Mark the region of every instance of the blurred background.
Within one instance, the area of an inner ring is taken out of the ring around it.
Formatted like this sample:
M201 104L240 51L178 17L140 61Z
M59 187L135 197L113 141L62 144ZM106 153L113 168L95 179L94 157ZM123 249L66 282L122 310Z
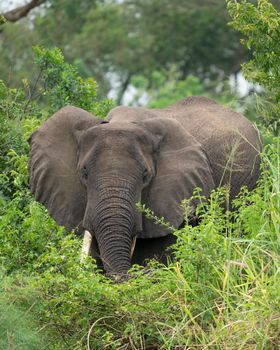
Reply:
M265 119L257 106L263 104L256 98L255 91L260 96L264 90L258 84L259 79L252 74L248 76L253 83L246 82L241 72L241 64L253 58L254 52L241 45L242 31L248 35L248 27L239 28L237 16L234 28L231 23L226 0L83 0L79 1L67 0L0 0L0 12L6 20L5 24L0 26L0 79L11 87L19 88L28 82L28 86L38 91L42 85L38 76L38 69L34 63L33 46L40 45L46 49L56 47L61 49L66 61L73 65L82 78L92 77L98 84L98 99L111 98L115 105L136 105L152 107L165 107L187 96L200 95L210 97L239 111L255 122ZM278 0L272 0L271 4L279 11L280 5ZM269 57L263 71L270 71ZM258 0L249 0L250 5L258 5ZM260 51L267 45L263 42ZM265 30L261 29L265 38Z
M245 82L240 72L240 64L249 59L250 52L240 45L240 34L228 25L230 18L227 11L225 0L84 0L80 1L64 0L9 0L0 0L0 11L8 22L0 28L0 78L11 86L18 87L22 85L22 79L27 78L32 84L36 78L32 46L39 44L47 48L56 46L61 48L66 60L75 65L82 77L92 76L98 83L100 97L110 96L119 104L164 106L188 95L207 95L225 103L235 99L241 103L256 87Z

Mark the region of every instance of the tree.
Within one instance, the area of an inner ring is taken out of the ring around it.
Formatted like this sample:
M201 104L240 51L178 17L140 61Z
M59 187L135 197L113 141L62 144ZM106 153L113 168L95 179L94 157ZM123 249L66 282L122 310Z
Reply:
M131 78L135 75L142 74L149 80L154 70L166 70L176 63L180 72L180 79L185 79L190 73L198 76L203 80L236 74L240 68L240 64L247 55L239 42L239 36L227 25L228 17L224 1L219 0L211 1L188 2L181 0L175 0L171 2L167 0L126 0L122 2L111 1L92 10L88 13L87 20L81 33L76 36L73 43L75 48L87 53L83 58L84 63L93 69L97 68L99 72L103 70L103 77L108 72L113 72L120 80L120 91L124 92Z
M49 0L48 5L42 10L35 11L34 16L29 16L22 18L22 20L15 23L7 22L1 26L0 45L0 56L1 78L13 86L20 86L22 78L28 78L31 84L35 82L36 78L34 71L32 47L39 43L47 47L59 46L66 53L65 55L70 61L73 56L71 46L69 43L82 27L90 7L94 6L95 1L91 0L85 0L81 3L69 1L53 0ZM83 76L92 76L92 72L88 70ZM74 58L79 58L82 53Z
M175 64L179 71L178 78L184 80L191 74L199 77L201 81L225 78L232 74L236 74L240 68L240 63L249 55L239 42L239 35L227 25L228 17L224 0L203 0L195 1L175 0L171 2L167 0L106 0L86 0L82 2L51 0L43 11L37 11L34 17L13 25L8 23L3 26L2 41L0 53L0 60L7 73L12 69L18 74L18 67L28 73L29 69L25 69L32 54L30 46L39 43L47 47L52 46L57 46L61 48L65 57L77 66L83 76L94 76L100 86L99 90L104 95L113 88L118 91L118 102L120 102L134 75L143 75L149 82L154 71L167 71ZM20 30L24 32L24 40L28 40L31 45L25 45L23 52L13 41L14 31L19 32L16 41L21 39ZM9 56L11 52L16 52L11 61L3 58Z
M154 70L149 80L142 76L134 76L131 81L131 85L135 88L135 93L129 103L132 105L146 105L151 108L162 108L167 107L188 96L203 96L214 99L222 104L227 104L232 103L234 96L229 88L223 90L223 94L217 91L216 94L213 88L211 89L197 77L189 74L185 79L180 79L180 74L175 66L165 73Z
M262 86L265 91L264 97L260 105L260 109L261 117L266 126L278 134L280 130L280 59L280 13L273 7L272 3L267 0L258 0L257 4L255 5L247 1L227 1L229 12L233 20L232 25L235 29L241 32L245 36L242 40L243 45L248 49L252 51L252 58L246 63L242 65L242 71L246 79L254 83Z

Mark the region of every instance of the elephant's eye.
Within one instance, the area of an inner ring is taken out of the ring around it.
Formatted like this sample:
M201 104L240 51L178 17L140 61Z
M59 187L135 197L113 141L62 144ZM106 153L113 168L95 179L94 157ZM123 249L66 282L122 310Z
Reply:
M149 170L145 169L143 175L143 182L146 183L148 179L148 171Z
M83 179L87 180L88 176L88 174L86 166L84 166L82 172Z

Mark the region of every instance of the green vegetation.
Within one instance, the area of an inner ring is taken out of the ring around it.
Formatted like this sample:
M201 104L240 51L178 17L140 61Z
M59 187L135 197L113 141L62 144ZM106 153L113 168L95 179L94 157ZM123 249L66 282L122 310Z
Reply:
M280 28L280 14L268 0L259 0L257 7L246 1L240 3L236 1L228 1L228 6L229 12L233 19L231 25L237 30L244 34L242 42L247 48L253 50L253 58L247 63L243 64L242 71L247 80L258 84L265 89L265 96L260 102L260 108L261 117L265 125L277 135L280 130L280 93L279 89L280 81L280 42L279 38Z
M26 19L13 24L7 23L1 27L2 31L0 43L0 63L3 79L18 86L23 78L27 78L34 82L33 56L31 46L39 43L47 47L57 46L61 48L67 60L77 66L82 77L93 76L98 82L102 96L112 89L116 90L118 105L135 75L142 75L150 81L153 71L165 72L174 64L178 68L180 79L184 80L191 74L198 77L202 81L226 78L232 74L237 74L240 69L240 65L247 57L246 50L239 44L239 34L227 25L229 18L224 0L172 0L172 7L169 0L112 0L108 1L96 0L83 0L82 4L76 1L49 0L47 6Z
M99 101L95 80L80 77L77 66L66 63L60 50L35 47L36 74L32 84L25 78L22 89L9 88L0 80L0 340L0 349L47 349L52 350L113 349L230 349L278 349L280 340L280 278L279 274L280 240L280 138L274 137L263 153L263 170L257 188L249 193L245 187L234 202L235 212L222 211L220 204L228 193L224 188L214 191L207 202L202 200L197 212L201 220L198 226L187 226L175 232L178 238L175 248L177 258L167 267L152 261L146 268L134 266L130 279L118 285L98 272L94 261L89 258L81 265L79 253L81 246L80 238L56 225L43 207L34 200L27 187L28 136L56 109L69 103L90 110L103 119L112 105L112 100ZM280 24L276 13L268 1L260 0L257 7L246 1L241 3L229 1L228 5L235 26L248 36L253 52L253 63L244 66L247 78L260 84L265 92L262 96L265 120L261 128L266 132L268 124L275 123L274 133L278 131L279 77L279 58L275 58L279 45L275 38ZM151 106L160 107L179 99L185 90L190 94L213 95L202 77L191 75L182 78L177 66L175 74L172 70L158 70L147 62L153 73L149 80L143 72L135 74L130 83L139 89L139 94L146 93ZM53 1L51 8L62 12L59 2ZM67 5L66 20L75 6ZM223 94L222 103L229 103L229 98ZM95 13L89 12L88 16L97 16L101 8ZM262 49L266 42L268 49L265 55ZM182 203L187 213L188 200ZM143 1L143 9L147 8L149 2ZM45 17L35 20L44 24ZM122 6L111 1L109 6ZM268 31L272 41L265 39ZM162 11L168 8L164 1ZM83 10L80 16L87 16ZM67 41L65 30L63 40Z
M38 331L36 331L36 324L34 312L37 297L35 289L29 285L29 287L25 286L22 279L10 278L5 277L1 271L0 304L0 349L9 349L35 350L42 349L44 344L44 339Z
M202 80L193 75L189 75L184 79L182 79L177 67L173 66L170 70L164 72L154 71L149 80L142 75L135 75L131 80L131 85L135 88L137 92L130 103L134 105L139 105L143 104L143 100L145 100L147 105L152 108L161 108L169 106L186 97L187 96L205 96L210 98L214 98L217 102L224 104L232 104L233 102L234 94L224 81L223 88L224 93L222 95L217 91L214 88L210 82L207 84L202 82ZM214 82L215 86L219 83L215 80Z

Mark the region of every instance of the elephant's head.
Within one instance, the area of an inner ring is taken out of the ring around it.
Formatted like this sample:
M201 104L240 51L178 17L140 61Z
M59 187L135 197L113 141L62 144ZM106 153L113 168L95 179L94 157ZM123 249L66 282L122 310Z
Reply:
M169 229L161 227L146 219L136 210L135 203L141 201L153 210L158 217L162 216L173 225L178 227L183 221L183 214L180 204L183 199L191 196L194 188L199 185L207 196L214 185L208 161L199 143L174 120L167 118L151 118L144 116L133 121L121 121L117 118L113 118L108 122L103 122L83 110L73 107L65 107L59 111L40 127L30 138L31 145L29 168L31 189L37 200L45 205L58 224L63 225L68 229L88 230L96 239L105 271L111 273L124 273L131 267L131 251L134 237L149 238L164 236L170 233ZM117 115L121 114L122 110L118 108Z

